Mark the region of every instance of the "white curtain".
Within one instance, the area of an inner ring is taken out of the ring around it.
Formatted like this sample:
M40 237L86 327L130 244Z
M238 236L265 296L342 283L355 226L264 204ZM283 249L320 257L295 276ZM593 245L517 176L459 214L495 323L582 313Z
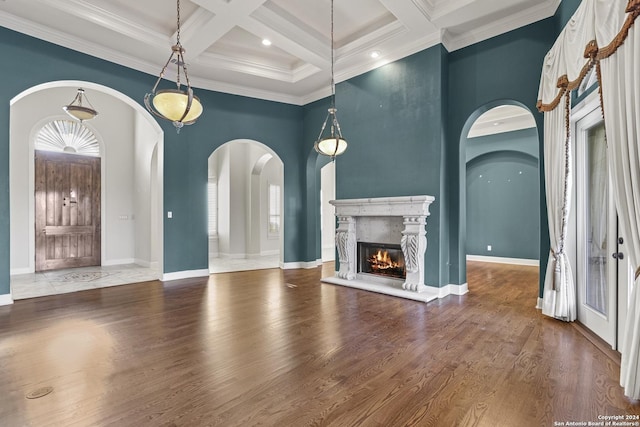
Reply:
M613 185L620 226L625 238L624 253L628 257L633 268L637 269L640 264L640 94L640 32L634 25L629 31L628 37L613 55L601 61L603 103L605 123ZM629 303L627 320L623 330L623 340L620 384L625 388L625 395L640 400L640 293L638 289L639 282L636 276Z
M625 236L625 252L636 272L623 333L621 375L620 382L627 396L633 399L640 399L640 293L639 288L640 238L640 33L633 24L640 13L640 0L583 0L575 13L545 58L542 71L538 101L538 108L545 113L545 153L549 144L559 144L558 134L566 129L567 124L560 119L563 113L549 114L564 107L560 102L567 92L577 87L594 61L600 60L602 98L613 191L622 231ZM558 205L549 210L550 235L553 248L558 241ZM560 291L556 285L556 290L550 294L546 311L557 317L559 307L557 299ZM556 169L560 147L549 148L549 167ZM546 186L559 190L564 183L557 181L557 175L546 174ZM545 292L554 288L548 284L553 276L548 266ZM555 281L563 280L562 263ZM548 201L561 199L547 191ZM547 131L547 121L557 129ZM557 254L548 265L559 259ZM557 301L551 304L554 294Z
M570 170L571 161L570 156L570 140L567 136L565 125L567 112L565 99L558 108L545 113L544 134L544 155L547 209L551 249L545 277L543 296L542 313L546 315L567 321L575 321L577 312L575 286L568 258L565 249L570 203L569 197L572 186Z

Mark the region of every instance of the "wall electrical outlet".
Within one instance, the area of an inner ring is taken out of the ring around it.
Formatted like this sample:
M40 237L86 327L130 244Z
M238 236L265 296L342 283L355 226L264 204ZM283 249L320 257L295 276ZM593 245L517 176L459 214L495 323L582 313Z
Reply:
M172 211L168 211L167 214L167 218L171 219L172 217Z
M487 245L487 251L492 251L492 245Z

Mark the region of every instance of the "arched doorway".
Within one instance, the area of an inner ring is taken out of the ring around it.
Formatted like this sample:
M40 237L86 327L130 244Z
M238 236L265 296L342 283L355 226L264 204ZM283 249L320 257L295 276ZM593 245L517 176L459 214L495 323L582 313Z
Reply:
M513 101L498 101L479 108L468 119L461 136L462 169L465 179L461 179L462 202L461 213L465 218L465 251L467 260L525 265L539 265L540 207L539 170L538 159L539 141L534 117L528 109Z
M159 126L140 104L121 93L107 87L89 82L73 81L58 81L35 86L17 95L10 102L10 180L11 262L11 290L13 299L45 295L160 278L162 274L163 233L162 228L162 156L163 132ZM93 105L100 113L96 119L83 123L97 138L100 143L102 168L100 188L101 253L100 266L90 271L61 271L41 277L34 276L35 272L34 146L37 133L49 122L69 119L61 107L70 102L78 88L84 88Z
M253 140L235 140L226 143L215 150L208 159L209 257L209 272L215 273L280 267L283 263L283 212L282 199L284 180L284 164L277 154L265 145Z

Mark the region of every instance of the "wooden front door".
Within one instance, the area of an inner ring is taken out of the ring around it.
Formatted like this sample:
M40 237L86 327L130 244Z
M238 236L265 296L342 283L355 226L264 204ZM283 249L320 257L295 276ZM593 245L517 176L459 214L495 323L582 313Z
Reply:
M35 270L40 271L67 268L101 265L100 194L100 158L36 150L35 155Z

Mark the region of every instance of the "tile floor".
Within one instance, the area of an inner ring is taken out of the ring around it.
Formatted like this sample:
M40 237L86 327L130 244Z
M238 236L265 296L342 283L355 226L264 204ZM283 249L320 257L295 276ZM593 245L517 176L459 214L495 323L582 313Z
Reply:
M11 276L11 293L14 300L66 293L84 290L142 282L152 280L157 280L161 277L161 273L153 269L143 267L133 264L125 265L85 267ZM280 267L279 254L251 259L234 259L210 258L209 273L220 273L275 268Z
M11 276L11 288L12 298L16 300L85 290L140 282L159 279L161 275L159 271L132 264L125 265L85 267Z

